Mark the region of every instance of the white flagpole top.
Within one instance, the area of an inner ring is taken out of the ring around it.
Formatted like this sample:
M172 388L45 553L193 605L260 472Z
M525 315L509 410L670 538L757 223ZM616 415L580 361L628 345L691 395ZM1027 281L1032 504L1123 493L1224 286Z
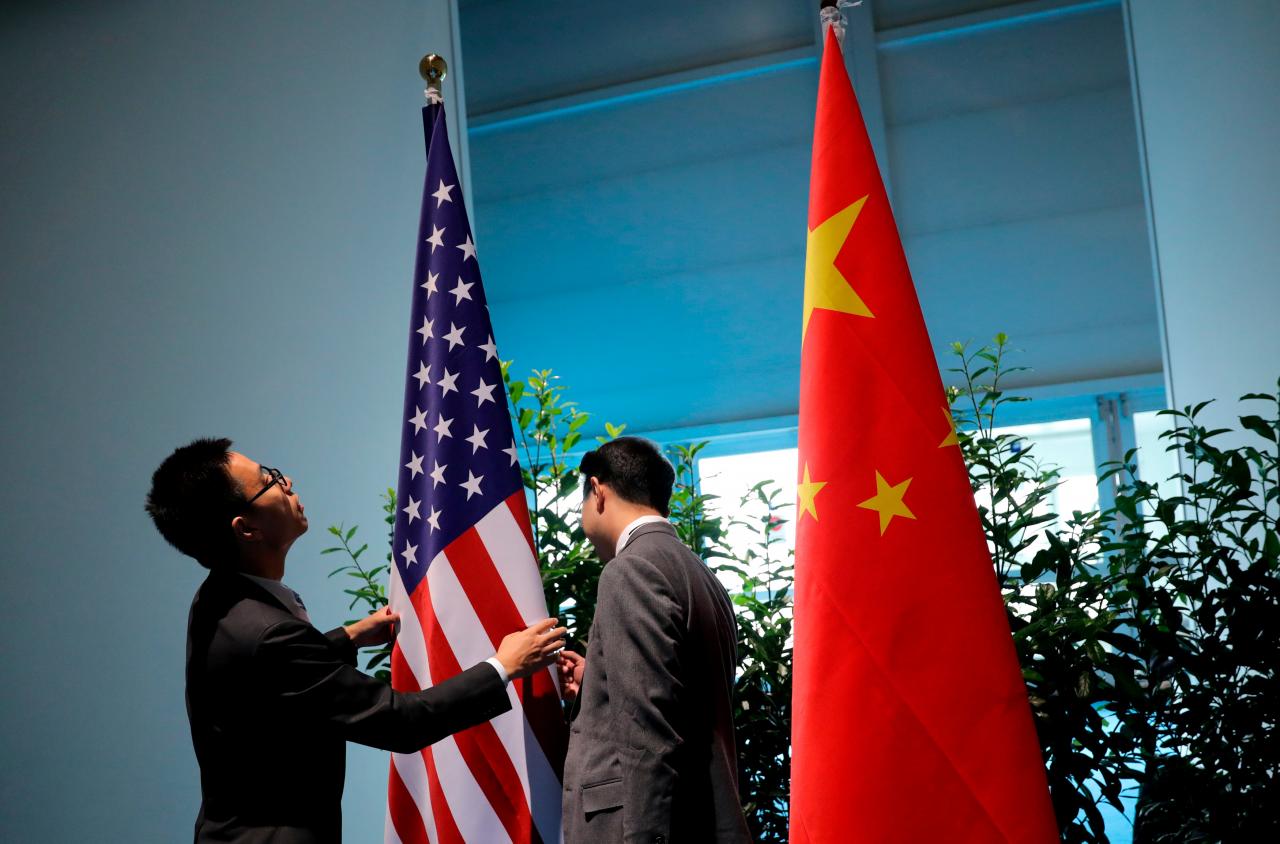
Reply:
M844 13L845 9L862 5L863 0L823 0L820 10L820 17L824 32L829 27L833 28L838 41L842 46L847 22Z

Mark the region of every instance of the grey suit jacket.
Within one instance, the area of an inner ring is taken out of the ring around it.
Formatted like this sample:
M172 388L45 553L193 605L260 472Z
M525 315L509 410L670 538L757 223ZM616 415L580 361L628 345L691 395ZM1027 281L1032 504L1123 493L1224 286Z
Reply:
M736 661L736 626L729 596L705 564L680 541L670 524L654 523L638 527L620 554L606 565L599 581L597 608L588 647L586 671L573 717L564 775L564 835L566 844L748 842L749 838L739 799L731 697Z

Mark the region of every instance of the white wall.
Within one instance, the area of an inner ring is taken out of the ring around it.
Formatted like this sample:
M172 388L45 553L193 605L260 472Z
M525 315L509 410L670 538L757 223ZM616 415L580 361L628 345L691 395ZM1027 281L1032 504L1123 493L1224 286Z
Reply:
M1150 215L1163 321L1165 364L1172 406L1179 407L1209 399L1223 399L1205 418L1213 425L1235 425L1240 409L1234 399L1247 392L1274 392L1280 369L1280 5L1271 0L1231 0L1209 3L1192 0L1127 0L1127 11L1142 136L1145 146Z
M348 618L340 584L324 579L334 557L319 557L329 522L359 522L375 548L383 534L377 495L395 480L409 294L424 160L417 61L428 49L452 55L449 0L187 2L132 1L7 4L0 33L0 213L2 454L0 615L7 633L0 665L0 838L7 842L168 842L189 840L200 793L182 700L186 608L204 572L164 544L142 510L150 473L172 448L198 435L231 435L242 449L294 475L314 526L292 552L285 580L304 594L318 625L333 626ZM387 754L352 748L345 804L347 841L380 840L386 787Z

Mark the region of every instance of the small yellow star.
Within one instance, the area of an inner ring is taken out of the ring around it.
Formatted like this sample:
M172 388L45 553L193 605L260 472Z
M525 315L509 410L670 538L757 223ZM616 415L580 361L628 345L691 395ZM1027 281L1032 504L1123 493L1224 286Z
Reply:
M802 343L814 309L818 308L873 318L872 313L836 267L834 263L866 201L866 196L833 215L808 234L806 256L802 335Z
M797 521L807 513L812 516L814 520L818 522L818 516L815 501L816 496L828 482L815 482L811 480L809 465L805 463L803 481L797 485L799 515Z
M942 411L947 421L949 428L949 432L938 446L939 448L954 445L959 446L956 424L952 415L948 408L944 406Z
M876 477L877 495L858 504L858 507L877 511L879 515L881 536L883 535L893 517L899 516L915 520L915 515L908 509L903 500L906 490L912 479L910 478L894 486L890 486L877 470Z

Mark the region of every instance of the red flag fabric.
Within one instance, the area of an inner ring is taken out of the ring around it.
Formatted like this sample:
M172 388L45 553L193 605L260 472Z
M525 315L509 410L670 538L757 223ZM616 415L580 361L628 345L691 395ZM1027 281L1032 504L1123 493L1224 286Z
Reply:
M931 344L872 148L834 34L828 29L820 77L811 177L802 343L797 524L791 840L794 844L837 842L1052 842L1057 836L1042 762L1014 647Z

